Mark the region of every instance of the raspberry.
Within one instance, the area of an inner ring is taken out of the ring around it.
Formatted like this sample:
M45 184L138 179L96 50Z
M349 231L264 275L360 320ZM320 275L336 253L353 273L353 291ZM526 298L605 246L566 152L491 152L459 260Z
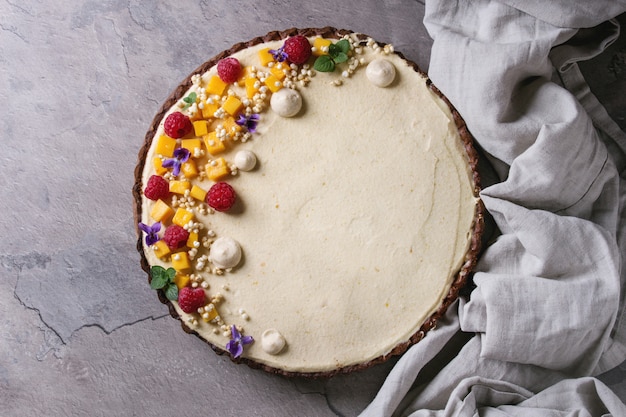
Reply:
M220 60L217 64L217 69L218 75L223 82L228 83L234 83L238 79L241 72L241 67L240 63L237 59L232 57L228 57Z
M171 225L166 228L163 238L163 240L171 250L177 249L185 245L189 237L189 232L182 227L177 225Z
M179 112L176 112L169 114L164 123L164 129L166 134L170 137L175 139L180 138L191 132L193 126L189 118L185 115Z
M184 312L189 314L192 313L197 312L197 310L205 305L205 290L199 287L196 288L184 287L179 290L178 297L178 302L180 307Z
M284 42L283 50L287 55L289 63L290 62L298 65L303 64L309 59L312 53L311 49L311 45L306 37L301 35L297 35L289 38Z
M169 182L161 176L157 175L152 175L148 180L147 184L144 190L144 195L148 198L155 201L160 199L165 200L169 195Z
M232 207L234 203L236 198L236 194L234 190L228 183L224 182L218 182L211 187L208 192L206 197L206 201L209 206L218 211L223 212L228 211Z

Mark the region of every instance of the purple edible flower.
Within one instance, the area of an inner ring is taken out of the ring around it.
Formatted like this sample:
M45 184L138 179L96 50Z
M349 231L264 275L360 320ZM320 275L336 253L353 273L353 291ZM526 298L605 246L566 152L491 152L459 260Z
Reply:
M145 239L146 245L151 246L161 239L157 235L161 228L161 224L159 221L151 226L145 224L140 222L138 226L142 231L146 233L146 237Z
M288 54L284 51L284 46L281 46L278 50L270 49L269 52L274 58L277 62L283 62L288 58Z
M177 177L180 173L181 165L189 160L190 154L190 150L181 147L176 149L173 154L174 158L169 158L163 161L162 166L166 168L173 168L172 174Z
M243 352L243 346L254 342L254 339L250 336L244 336L242 337L240 333L237 329L235 325L231 325L231 332L232 336L230 341L227 343L226 348L229 351L233 358L238 358Z
M240 114L238 119L236 122L237 125L245 127L250 133L255 133L260 118L259 114L252 114L248 116L244 115L245 114Z

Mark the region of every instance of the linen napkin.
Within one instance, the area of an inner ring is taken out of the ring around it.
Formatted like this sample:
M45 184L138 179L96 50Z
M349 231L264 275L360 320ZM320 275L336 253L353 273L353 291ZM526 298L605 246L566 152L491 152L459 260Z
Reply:
M475 0L471 1L427 0L424 24L434 40L428 75L460 112L496 174L494 183L484 184L481 196L499 231L483 253L473 278L475 286L468 299L451 306L445 319L419 343L412 347L398 362L363 416L586 415L626 416L626 406L595 376L626 361L626 328L622 320L626 272L626 135L611 119L589 89L576 63L599 54L619 36L619 26L613 18L626 10L625 1L567 1Z

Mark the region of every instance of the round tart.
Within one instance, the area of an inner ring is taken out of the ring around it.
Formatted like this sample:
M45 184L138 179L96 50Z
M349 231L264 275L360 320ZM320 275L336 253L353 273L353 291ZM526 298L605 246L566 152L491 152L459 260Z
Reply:
M424 337L455 299L476 262L483 227L476 154L464 121L426 75L389 45L381 44L364 35L332 28L284 30L241 43L207 61L182 82L158 111L140 149L134 189L139 251L151 286L186 330L207 341L216 352L230 355L236 361L284 375L328 376L364 368L401 353Z

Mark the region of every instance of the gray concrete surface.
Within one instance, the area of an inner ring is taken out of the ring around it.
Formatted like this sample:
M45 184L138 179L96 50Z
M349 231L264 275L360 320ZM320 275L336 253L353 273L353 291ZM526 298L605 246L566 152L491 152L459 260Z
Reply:
M124 0L0 1L0 135L0 293L0 416L166 416L217 415L273 416L354 416L369 403L392 366L393 361L366 371L325 380L286 379L256 371L214 354L197 338L185 335L149 288L134 247L131 188L137 153L152 117L168 94L186 75L211 56L233 44L276 29L330 25L359 31L390 43L427 70L431 41L422 23L424 8L423 2L391 0L351 3L322 0L308 2L279 0L264 2L182 0L177 2ZM622 42L584 68L594 79L593 85L623 128L626 98L614 95L615 85L624 87L626 76L612 64L626 43ZM622 398L626 398L625 366L602 376Z

